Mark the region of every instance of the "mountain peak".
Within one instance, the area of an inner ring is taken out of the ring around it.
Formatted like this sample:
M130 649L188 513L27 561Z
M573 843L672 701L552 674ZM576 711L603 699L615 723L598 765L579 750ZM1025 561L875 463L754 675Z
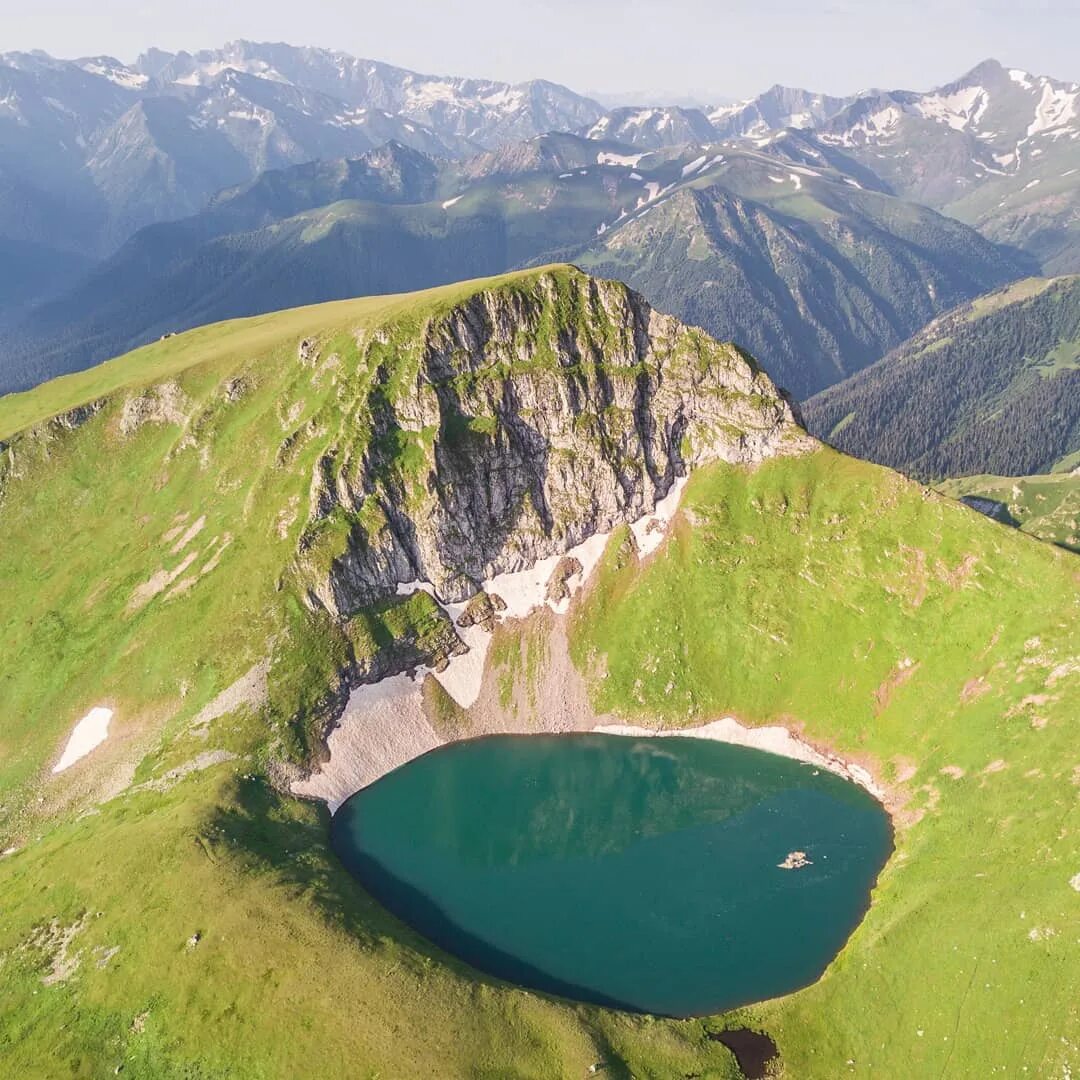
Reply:
M977 64L956 82L971 82L980 81L986 78L1000 77L1006 73L1005 67L996 58L987 58Z

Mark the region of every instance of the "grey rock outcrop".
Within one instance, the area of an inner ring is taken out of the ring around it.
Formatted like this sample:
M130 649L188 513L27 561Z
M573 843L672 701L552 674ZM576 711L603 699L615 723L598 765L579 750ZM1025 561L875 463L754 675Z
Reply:
M592 535L644 516L693 465L714 459L750 465L779 453L800 452L814 443L799 429L789 401L744 353L652 309L642 298L621 284L593 279L577 271L557 270L531 279L525 288L504 285L479 292L430 320L420 333L396 336L392 327L362 344L363 361L372 373L357 433L346 433L318 460L311 480L308 527L300 552L309 602L344 617L395 592L398 583L427 579L443 601L465 601L494 575L529 567L542 558L563 553ZM326 519L348 523L345 542L324 565L308 545Z

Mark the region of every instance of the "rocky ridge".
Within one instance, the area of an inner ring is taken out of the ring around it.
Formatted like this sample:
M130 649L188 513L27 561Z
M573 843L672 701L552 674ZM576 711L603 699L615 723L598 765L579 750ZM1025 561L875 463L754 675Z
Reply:
M545 272L526 290L505 287L481 291L434 319L410 342L401 344L389 328L361 342L361 364L374 374L366 393L365 419L328 446L313 469L307 523L297 560L309 603L341 618L393 594L400 584L429 581L443 602L464 602L477 593L482 582L565 552L592 536L645 516L693 464L716 459L747 464L812 444L799 428L790 403L745 354L656 311L627 287L572 272Z

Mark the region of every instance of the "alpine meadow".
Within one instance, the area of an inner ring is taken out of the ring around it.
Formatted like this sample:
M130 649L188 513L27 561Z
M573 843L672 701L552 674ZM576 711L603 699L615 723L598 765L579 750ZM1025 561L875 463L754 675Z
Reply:
M942 51L1031 47L1036 63L1072 23L987 7L965 46L948 44L958 13L940 8L941 41L909 57L882 4L849 13L866 46L852 57L826 4L778 21L738 3L722 13L680 0L670 14L719 42L757 33L706 75L672 59L673 20L617 26L584 67L566 37L595 31L597 12L507 10L496 51L464 30L491 22L485 5L407 0L399 13L442 67L504 76L435 75L325 47L240 40L205 50L148 48L131 62L95 53L139 37L183 43L246 21L256 33L363 35L377 56L401 55L394 19L316 0L302 18L280 5L179 13L139 7L81 22L64 0L12 19L10 40L47 46L0 53L0 1069L7 1077L163 1080L553 1080L1069 1079L1080 1070L1080 84L988 60L930 90L848 90L870 62L918 81ZM600 87L648 46L657 78L710 90L580 92L534 74L533 65ZM737 101L744 82L806 53L811 37L822 90L781 85Z

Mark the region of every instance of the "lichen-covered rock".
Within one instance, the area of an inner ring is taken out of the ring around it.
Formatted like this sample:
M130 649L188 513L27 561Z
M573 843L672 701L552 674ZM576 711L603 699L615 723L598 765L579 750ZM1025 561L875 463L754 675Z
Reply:
M480 591L468 603L465 610L458 618L457 625L463 629L479 625L489 632L493 632L500 613L505 610L507 606L504 600L498 594Z
M308 523L301 555L309 601L342 617L390 595L402 581L430 580L442 600L461 602L478 591L481 582L565 551L593 535L649 513L675 480L696 463L718 459L750 465L778 453L797 452L813 444L797 426L790 402L743 352L655 311L627 287L574 272L551 272L530 280L526 288L506 285L482 291L429 319L422 329L388 327L361 342L362 358L372 380L356 412L356 421L317 462L311 480Z
M583 571L583 566L577 558L572 556L564 556L557 564L548 581L546 588L546 600L550 603L557 604L570 597L569 581L576 575L580 575Z
M121 411L119 426L122 435L130 436L147 423L161 424L170 423L183 425L187 418L188 401L183 391L175 381L168 381L149 388L143 392L126 400Z

